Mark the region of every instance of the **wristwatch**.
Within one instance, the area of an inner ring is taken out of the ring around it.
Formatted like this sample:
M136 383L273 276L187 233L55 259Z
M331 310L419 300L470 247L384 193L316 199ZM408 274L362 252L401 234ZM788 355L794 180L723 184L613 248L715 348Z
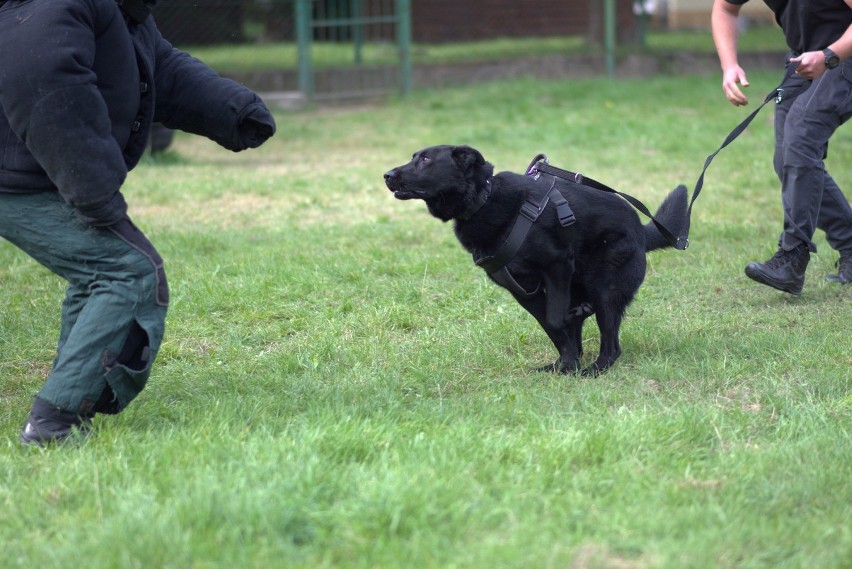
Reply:
M825 67L828 69L833 69L837 67L840 63L840 59L831 49L827 48L822 51L825 56Z

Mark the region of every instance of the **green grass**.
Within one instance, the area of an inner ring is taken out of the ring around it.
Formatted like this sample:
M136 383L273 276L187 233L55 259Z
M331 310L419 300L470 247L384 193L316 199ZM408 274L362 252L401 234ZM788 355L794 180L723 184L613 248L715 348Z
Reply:
M711 33L707 30L659 31L650 31L646 37L646 47L656 50L673 51L682 51L704 53L716 53ZM773 24L771 25L753 25L741 31L739 37L738 47L741 52L765 52L782 51L786 49L783 33L779 27Z
M566 36L545 38L503 38L491 40L437 44L413 44L411 54L413 63L422 64L496 60L560 54L572 55L603 54L603 47L588 44L582 36ZM214 46L190 46L185 48L192 54L222 72L277 69L296 69L298 61L297 45L292 42ZM653 53L679 51L701 53L715 53L710 31L651 31L647 33L644 46L629 45L619 46L623 54L632 54L638 50ZM779 28L772 26L755 26L742 33L739 47L745 52L784 51L784 41ZM355 46L350 43L315 42L312 46L313 65L318 68L354 65ZM367 42L362 47L362 62L367 65L387 65L397 62L397 49L394 43Z
M97 419L94 435L73 448L22 449L16 441L30 402L49 368L57 335L62 283L6 242L0 243L0 538L4 567L193 568L343 567L504 568L846 568L852 558L852 355L849 342L852 289L823 282L836 258L819 235L804 294L796 299L754 284L741 273L746 262L771 256L781 223L778 187L771 169L771 109L714 161L695 209L690 249L650 254L648 275L622 327L623 356L611 371L595 379L537 374L529 370L556 357L543 332L503 291L490 283L453 238L451 226L431 218L421 203L395 201L383 187L382 173L425 145L462 142L477 146L498 170L522 170L537 152L546 152L554 164L586 173L656 206L676 183L694 184L704 159L747 111L726 104L716 76L632 80L516 81L417 93L406 100L278 114L278 135L260 150L234 155L207 141L180 134L168 155L142 164L130 177L125 191L133 216L166 258L172 293L167 335L149 386L122 415ZM832 140L828 166L843 187L852 179L852 132L841 128ZM776 75L750 73L754 100L775 86ZM586 364L596 355L598 333L592 322L586 331Z

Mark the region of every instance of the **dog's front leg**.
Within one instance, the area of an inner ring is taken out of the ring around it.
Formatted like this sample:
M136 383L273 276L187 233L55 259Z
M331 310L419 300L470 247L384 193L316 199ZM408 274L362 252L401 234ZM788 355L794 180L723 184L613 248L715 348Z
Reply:
M512 293L517 302L535 318L556 348L560 356L559 360L553 364L538 369L542 371L548 371L566 373L572 373L578 371L580 367L580 346L577 340L578 335L572 326L558 328L550 325L547 318L548 303L547 296L544 292L540 292L532 297L526 297ZM582 326L582 317L577 325Z

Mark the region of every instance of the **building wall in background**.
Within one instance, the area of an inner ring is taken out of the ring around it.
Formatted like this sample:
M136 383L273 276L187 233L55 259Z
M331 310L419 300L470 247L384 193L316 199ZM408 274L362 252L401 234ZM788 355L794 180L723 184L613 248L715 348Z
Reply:
M603 39L603 0L411 0L413 41L424 43L437 43L523 37L583 36L596 43ZM157 4L154 15L163 34L177 45L233 44L260 41L291 41L295 40L294 15L295 0L170 0ZM352 18L356 5L360 7L362 16L393 14L395 0L312 0L311 7L315 19ZM620 40L631 39L636 29L636 18L633 11L633 0L615 0L617 16L617 30ZM380 25L367 26L370 39L393 40L393 27ZM315 39L322 41L350 41L351 29L341 33L317 32Z
M412 32L414 41L428 43L490 39L505 37L532 37L578 35L599 39L602 33L602 0L565 0L558 2L551 0L530 0L518 1L496 0L412 0ZM618 34L629 35L635 26L635 19L632 8L632 0L616 0Z

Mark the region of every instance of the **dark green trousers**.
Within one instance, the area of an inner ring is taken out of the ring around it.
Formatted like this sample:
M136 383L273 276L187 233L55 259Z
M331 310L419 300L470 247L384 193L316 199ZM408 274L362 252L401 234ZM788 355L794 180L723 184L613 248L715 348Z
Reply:
M35 194L0 194L0 236L11 242L68 283L63 303L57 353L51 370L38 397L64 410L83 414L119 412L139 394L146 384L163 337L168 301L168 287L161 257L144 235L128 218L111 227L93 227L83 224L56 192L46 192Z

